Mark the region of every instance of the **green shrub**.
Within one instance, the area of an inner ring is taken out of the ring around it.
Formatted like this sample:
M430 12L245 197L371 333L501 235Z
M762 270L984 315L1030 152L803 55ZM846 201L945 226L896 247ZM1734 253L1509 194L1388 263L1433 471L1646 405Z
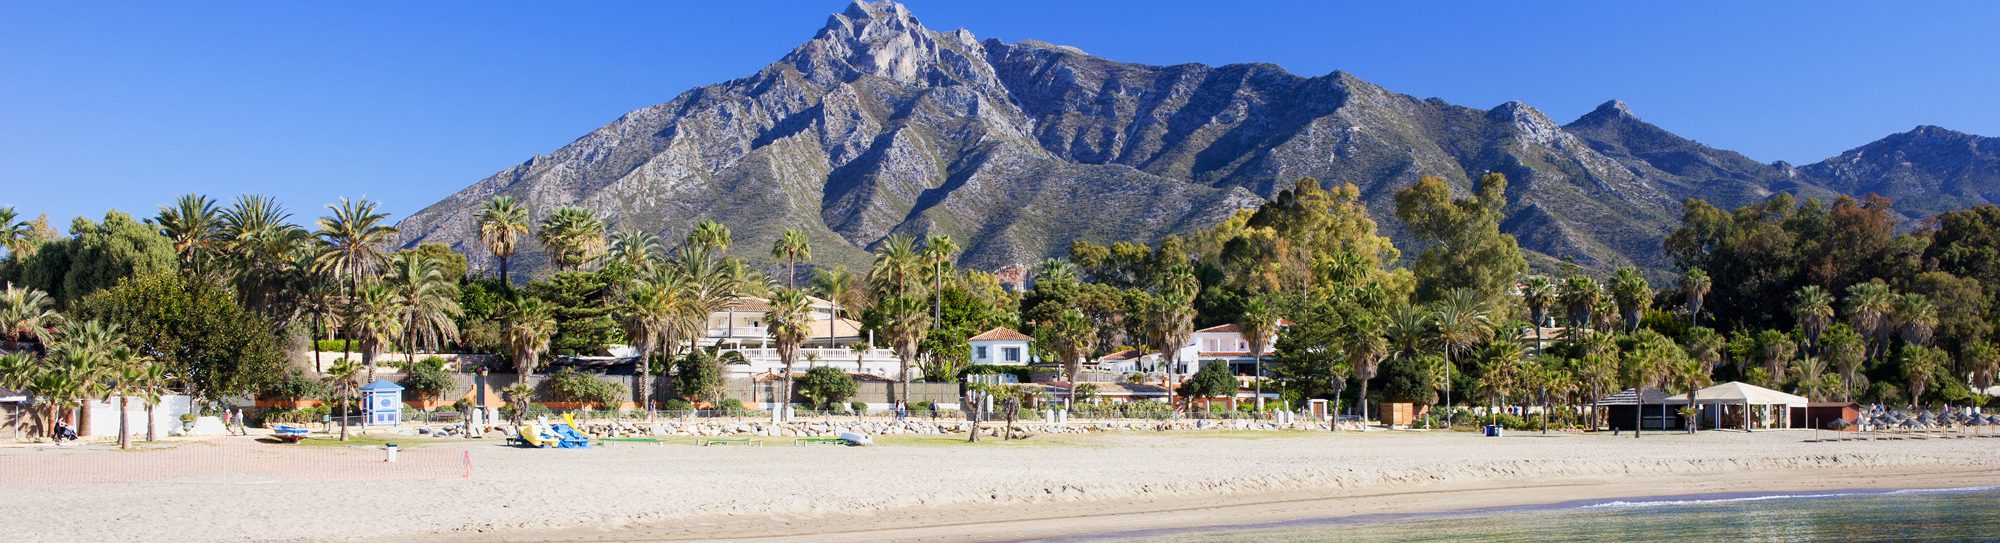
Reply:
M263 414L260 424L266 427L277 424L300 424L319 423L326 416L330 414L330 408L325 405L288 409L277 409L268 411Z
M544 405L531 403L523 419L531 419L542 416L554 416L553 410ZM501 406L497 411L502 419L513 419L517 410L513 404Z
M827 366L813 367L802 377L797 380L796 387L800 395L808 399L813 407L825 406L839 402L855 394L858 386L854 379L844 371Z
M1032 368L1025 366L999 365L977 364L968 367L965 371L966 375L985 374L1010 374L1015 376L1019 382L1030 382L1032 377Z
M322 352L341 352L345 351L360 352L361 345L358 340L340 339L322 339L314 341L315 349ZM384 353L392 353L402 350L392 341L385 341L382 348Z
M860 401L855 401L850 403L850 406L853 412L859 414L865 414L868 410L868 403Z
M615 408L622 403L628 392L624 385L597 378L597 376L579 371L574 368L564 368L551 375L546 384L553 393L557 401L585 403Z
M444 369L446 362L443 358L433 356L424 358L407 367L408 375L402 385L420 399L429 399L436 398L451 391L456 386L448 371Z
M717 404L717 408L726 411L741 411L746 408L741 400L734 398L726 398Z
M661 409L667 411L690 411L694 410L694 405L682 399L667 399L661 403Z
M283 401L297 401L316 398L326 395L328 391L326 384L319 380L306 376L302 370L292 369L263 389L261 396L266 398Z

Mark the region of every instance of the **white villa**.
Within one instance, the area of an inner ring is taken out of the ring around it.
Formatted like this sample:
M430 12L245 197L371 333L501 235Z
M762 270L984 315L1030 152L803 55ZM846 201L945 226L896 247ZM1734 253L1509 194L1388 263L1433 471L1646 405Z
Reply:
M827 300L809 296L808 301L813 308L811 330L794 366L796 372L819 366L831 366L851 372L894 379L899 378L900 362L893 350L877 346L871 334L864 333L859 322L838 316L838 306ZM783 364L768 333L766 316L770 303L764 298L745 297L725 309L711 314L705 336L699 340L701 345L741 353L750 364L728 366L727 373L732 378L782 371Z
M1247 376L1255 373L1256 362L1250 351L1250 343L1236 324L1225 324L1197 330L1191 335L1189 342L1183 345L1178 354L1178 362L1172 373L1180 375L1190 375L1198 371L1203 364L1226 363L1234 374ZM1158 353L1142 354L1130 349L1108 354L1094 362L1103 371L1158 373L1164 368L1164 358ZM1277 334L1275 332L1263 350L1266 363L1275 351Z
M1035 362L1031 349L1032 337L1007 327L997 327L967 339L971 349L970 360L971 364L995 365L1027 365Z

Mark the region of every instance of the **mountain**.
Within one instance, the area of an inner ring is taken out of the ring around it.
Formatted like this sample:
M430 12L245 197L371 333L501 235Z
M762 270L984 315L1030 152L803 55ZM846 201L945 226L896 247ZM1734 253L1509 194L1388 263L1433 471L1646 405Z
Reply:
M1920 126L1908 132L1900 133L1846 152L1822 162L1800 168L1801 174L1835 191L1850 194L1880 194L1894 200L1899 211L1921 217L1957 209L2000 202L2000 138L1983 137L1953 131L1934 126Z
M599 212L614 229L641 228L677 240L699 219L719 220L733 229L737 254L757 258L786 227L809 232L818 262L865 263L868 250L892 234L951 235L965 248L960 263L986 269L1064 253L1071 240L1151 239L1205 228L1307 176L1357 184L1384 229L1408 247L1393 213L1393 193L1424 175L1439 175L1466 189L1482 172L1503 172L1511 180L1506 228L1545 265L1565 258L1586 266L1666 266L1659 242L1677 221L1680 201L1694 196L1732 207L1785 191L1815 196L1872 191L1926 197L1941 206L1985 201L1978 187L1995 186L1994 141L1925 127L1804 168L1762 163L1685 139L1642 121L1616 100L1564 126L1517 101L1482 110L1392 92L1343 72L1304 78L1268 64L1148 66L1097 58L1077 49L1033 41L978 40L969 31L932 32L899 3L857 1L788 55L745 78L693 89L665 103L633 111L559 149L483 179L402 221L403 243L442 242L483 257L473 217L482 202L499 193L517 196L539 217L562 205L580 205ZM529 253L514 268L526 272L542 265L542 254Z

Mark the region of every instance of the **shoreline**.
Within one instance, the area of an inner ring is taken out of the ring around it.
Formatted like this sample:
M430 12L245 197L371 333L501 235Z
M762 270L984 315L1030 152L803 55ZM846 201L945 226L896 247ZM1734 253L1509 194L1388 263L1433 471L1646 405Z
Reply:
M1024 541L1055 543L1110 541L1204 532L1231 532L1269 528L1364 525L1430 518L1489 515L1554 510L1580 510L1596 504L1709 496L1759 496L1801 493L1887 493L1901 491L1975 491L1991 485L1964 486L1968 477L2000 483L2000 469L1966 470L1916 470L1890 473L1842 474L1837 467L1771 472L1752 480L1720 483L1708 475L1654 478L1616 483L1587 480L1568 480L1526 485L1500 480L1359 493L1287 492L1219 498L1175 497L1134 504L1084 503L1014 504L996 509L990 506L922 508L882 514L793 517L776 521L784 527L773 530L774 517L734 516L683 519L671 523L583 533L538 530L454 535L429 540L457 542L486 541L530 542L587 541L725 541L758 543L810 539L823 542ZM1819 477L1813 483L1797 484L1798 476ZM1327 515L1332 508L1347 509L1345 514ZM951 522L934 522L939 518L955 518Z

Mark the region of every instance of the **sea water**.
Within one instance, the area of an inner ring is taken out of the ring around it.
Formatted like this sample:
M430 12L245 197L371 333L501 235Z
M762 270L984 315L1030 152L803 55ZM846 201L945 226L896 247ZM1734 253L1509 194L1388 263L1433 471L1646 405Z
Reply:
M1808 494L1748 494L1687 496L1579 502L1548 506L1413 515L1309 519L1268 524L1186 530L1122 532L1070 538L1065 541L1233 542L1405 541L1416 542L1645 542L1676 541L1865 542L1883 541L1922 542L2000 541L2000 486L1950 489L1824 492Z

